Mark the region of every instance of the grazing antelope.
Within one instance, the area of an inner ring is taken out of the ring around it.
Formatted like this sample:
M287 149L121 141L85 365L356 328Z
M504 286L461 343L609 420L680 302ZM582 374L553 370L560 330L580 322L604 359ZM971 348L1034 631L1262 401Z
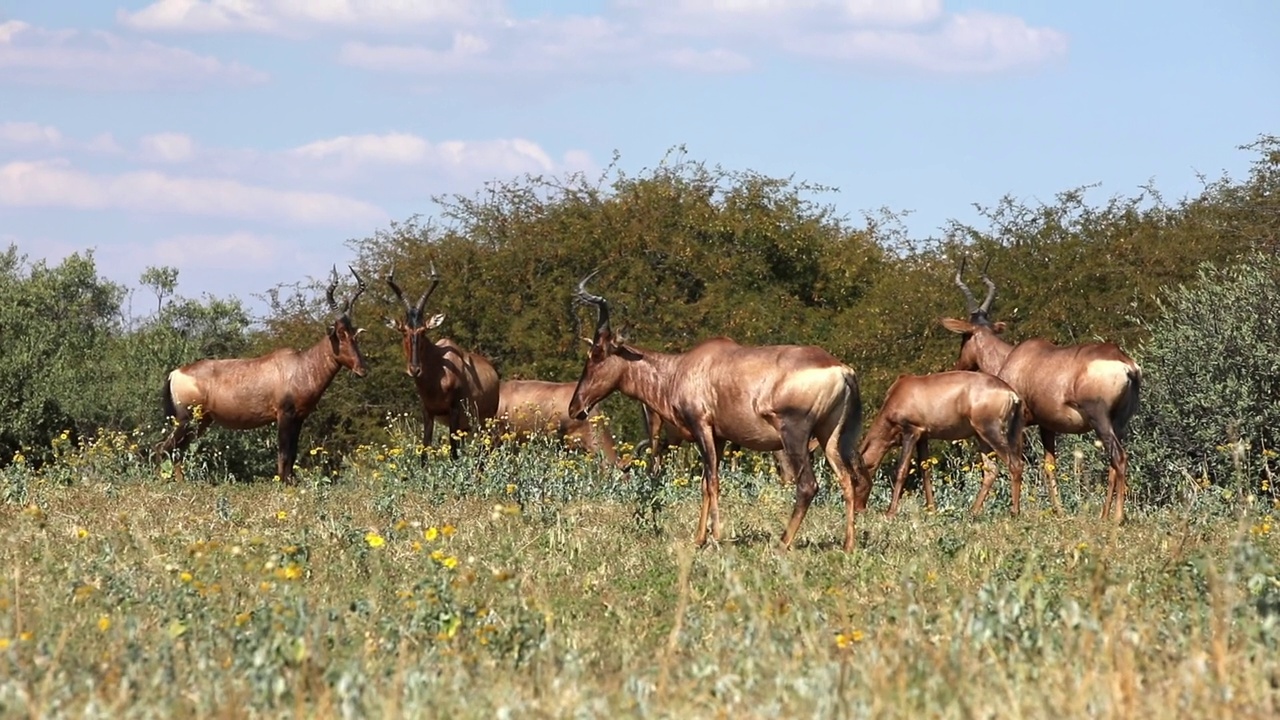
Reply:
M576 384L531 380L501 381L495 431L499 435L512 434L518 442L527 442L533 435L548 434L561 439L566 446L592 454L599 452L603 455L603 464L614 467L620 466L613 436L608 427L591 417L581 420L570 416L567 411Z
M723 337L705 340L684 354L657 353L629 344L611 329L607 300L586 291L585 284L594 273L578 283L576 300L597 306L597 324L588 357L569 406L570 415L581 418L616 389L644 404L677 429L683 439L696 443L703 457L702 503L695 543L705 546L709 526L712 537L720 538L718 459L727 440L756 451L784 450L784 461L796 480L796 501L781 543L789 548L819 487L808 459L808 440L816 436L840 482L847 512L843 548L849 552L854 546L854 512L865 507L871 484L856 448L861 419L861 403L856 372L819 347L793 345L745 347ZM856 497L853 481L855 474L859 483Z
M424 323L423 313L427 301L441 281L432 263L430 283L415 305L410 305L393 278L394 266L384 279L405 308L405 319L388 318L387 325L402 334L404 352L407 360L406 373L412 377L422 404L423 422L423 446L431 446L435 421L446 422L449 430L447 441L452 458L458 458L457 436L460 430L469 432L497 414L499 402L499 376L490 361L481 355L466 351L449 338L443 338L433 343L425 338L426 331L440 326L446 316L438 313Z
M329 307L337 316L322 339L306 350L282 348L262 356L248 359L202 359L173 370L167 375L162 391L162 403L166 416L173 419L174 427L169 436L154 448L154 455L171 454L175 462L175 474L181 476L180 457L190 443L212 423L232 429L252 429L276 422L279 436L277 475L283 483L294 484L293 472L302 425L343 366L362 379L368 371L356 339L364 328L355 329L349 315L354 303L367 287L352 267L358 286L354 293L340 308L334 298L338 280L335 267L326 295Z
M962 279L963 259L954 279L965 298L970 319L945 318L940 321L946 329L962 335L961 350L955 369L980 371L1000 377L1022 397L1027 425L1038 425L1045 452L1044 466L1054 508L1062 511L1055 478L1055 446L1057 434L1080 434L1094 430L1109 456L1108 488L1101 517L1111 516L1117 523L1123 520L1127 478L1127 454L1122 444L1128 423L1138 406L1141 381L1141 368L1113 342L1095 342L1059 347L1042 338L1032 338L1012 346L999 336L1006 328L1005 322L990 322L989 312L997 287L983 269L982 278L989 291L980 305Z
M993 451L1009 466L1012 484L1012 514L1019 514L1023 464L1021 438L1024 425L1021 399L1007 384L995 376L972 371L952 371L925 375L900 375L887 392L883 405L864 436L861 453L864 464L872 476L889 448L900 443L901 449L888 515L895 516L914 452L922 473L922 481L927 507L934 508L931 473L925 460L928 456L927 446L929 439L956 440L977 436L983 455L983 483L971 510L974 515L980 511L997 473L995 464L986 453Z

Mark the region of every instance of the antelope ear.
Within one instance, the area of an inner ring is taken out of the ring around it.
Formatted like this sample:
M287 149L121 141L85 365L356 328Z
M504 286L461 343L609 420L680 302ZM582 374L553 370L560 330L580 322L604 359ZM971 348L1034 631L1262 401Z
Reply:
M357 328L353 335L354 336L358 336L365 331L365 328L361 327L362 328Z
M954 333L964 334L973 333L975 330L975 326L969 322L953 318L941 318L940 322L943 327Z
M433 329L440 326L443 322L446 316L443 313L434 315L434 316L424 324L424 329Z
M580 337L580 339L590 347L593 346L593 342L591 339L584 337Z
M997 321L991 325L993 331L998 334L1003 333L1007 328L1007 324L1003 321Z
M397 318L387 317L385 320L385 325L389 328L395 330L400 330L400 322Z

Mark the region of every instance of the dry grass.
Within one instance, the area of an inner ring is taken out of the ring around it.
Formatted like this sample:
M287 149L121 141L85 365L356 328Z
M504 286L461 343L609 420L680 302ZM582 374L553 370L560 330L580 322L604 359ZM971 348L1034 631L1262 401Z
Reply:
M124 479L101 474L0 474L11 486L21 479L21 501L0 506L0 708L5 716L341 716L542 717L635 715L665 717L1268 717L1280 712L1280 573L1270 511L1140 510L1119 530L1086 514L1009 518L999 498L978 521L950 511L927 515L910 499L892 522L875 513L859 517L860 548L849 556L837 550L840 506L829 497L809 514L797 549L782 554L774 547L791 499L770 477L754 485L725 482L726 543L697 551L690 542L698 508L694 488L682 486L658 515L657 532L635 520L634 488L535 497L507 480L522 473L531 484L570 473L568 464L535 454L514 470L485 466L499 485L460 495L421 480L394 480L351 465L333 483L314 477L295 490L264 482L220 485L167 482L145 468Z

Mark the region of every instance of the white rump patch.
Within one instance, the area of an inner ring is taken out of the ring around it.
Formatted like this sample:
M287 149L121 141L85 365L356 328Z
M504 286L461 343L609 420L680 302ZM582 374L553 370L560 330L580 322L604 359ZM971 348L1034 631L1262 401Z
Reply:
M184 373L180 370L173 370L169 376L169 392L176 407L185 407L202 403L203 399L195 378Z
M1091 387L1104 392L1108 391L1117 395L1125 389L1129 381L1128 373L1131 366L1121 361L1113 360L1096 360L1090 362L1086 369L1085 377Z

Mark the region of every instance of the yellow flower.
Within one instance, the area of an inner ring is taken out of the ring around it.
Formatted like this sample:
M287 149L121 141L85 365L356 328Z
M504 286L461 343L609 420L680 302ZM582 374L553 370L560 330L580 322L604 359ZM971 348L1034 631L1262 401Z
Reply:
M380 548L385 544L385 540L382 536L375 532L370 532L365 535L365 540L368 545L373 548Z
M242 626L250 620L252 616L251 612L241 612L234 616L234 623L237 627Z
M105 632L111 627L111 621L108 615L101 615L97 622L97 625L100 631Z
M457 566L458 562L457 558L453 556L445 557L441 562L444 567L451 569L455 568Z
M303 574L302 568L296 564L288 564L283 570L283 575L285 579L293 580L301 578Z
M508 483L505 488L507 494L513 494L516 490L517 486L513 483Z
M190 583L193 579L193 575L189 572L183 571L179 576L180 581L184 583Z
M412 541L411 546L412 551L416 553L421 551L423 547L421 542L414 540L416 541Z
M441 530L442 534L446 537L450 537L454 535L457 529L451 524L446 523Z
M276 512L275 516L277 520L285 520L287 517L287 511L281 510Z
M31 642L34 638L34 633L31 631L24 631L19 634L19 640L23 642Z
M435 526L431 526L424 531L424 537L428 542L432 542L436 540L439 534L438 530Z
M845 649L856 643L860 643L864 638L864 633L860 630L855 629L847 633L840 633L836 635L835 642L838 648Z
M8 649L12 642L7 638L0 638L0 651Z
M89 534L87 530L83 527L76 526L75 532L78 539L82 539L86 538Z
M432 552L430 556L432 560L439 562L445 558L445 554L443 550L437 549Z

